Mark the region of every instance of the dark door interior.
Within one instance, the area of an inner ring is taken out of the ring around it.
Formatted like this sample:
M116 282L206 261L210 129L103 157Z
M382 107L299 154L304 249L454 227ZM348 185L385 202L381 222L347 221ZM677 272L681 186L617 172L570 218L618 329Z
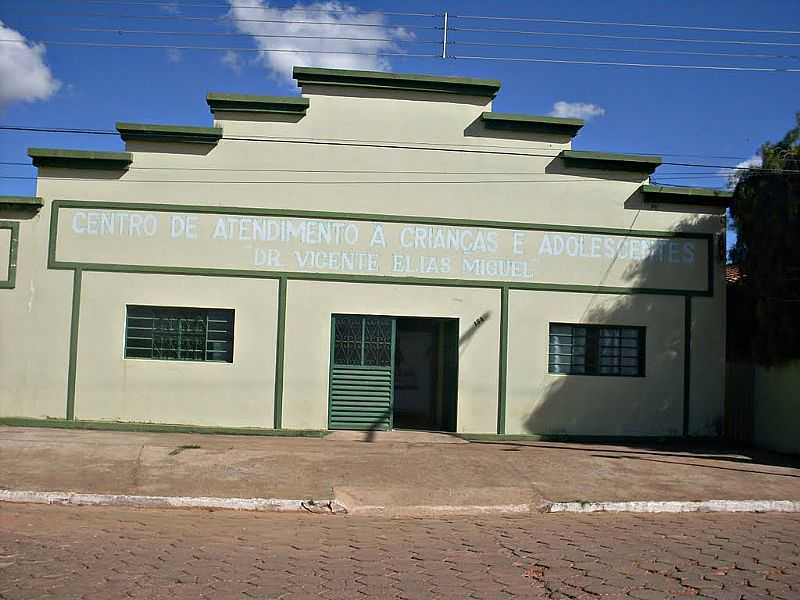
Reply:
M396 321L394 394L393 401L393 427L398 428L439 431L456 431L456 417L458 368L458 319L398 317Z

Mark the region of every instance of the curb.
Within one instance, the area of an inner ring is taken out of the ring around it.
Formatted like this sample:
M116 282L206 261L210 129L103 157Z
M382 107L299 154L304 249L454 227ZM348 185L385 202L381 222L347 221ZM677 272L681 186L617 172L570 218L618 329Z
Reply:
M444 516L490 514L521 514L594 513L764 513L769 512L800 513L800 501L782 500L740 500L592 502L547 502L543 504L459 505L381 506L376 505L350 506L336 500L307 500L260 498L186 497L34 491L0 490L0 502L15 503L82 506L113 506L137 508L195 508L265 512L292 512L326 514L351 514L367 516Z
M304 500L261 498L181 497L61 492L0 490L0 502L16 503L85 506L115 506L141 508L196 508L270 512L305 512L329 514L346 512L344 508L334 500Z
M543 513L584 513L607 512L652 513L676 513L699 512L734 513L748 512L753 513L772 512L795 513L800 512L800 501L780 500L709 500L705 501L643 501L621 502L553 502L543 506Z

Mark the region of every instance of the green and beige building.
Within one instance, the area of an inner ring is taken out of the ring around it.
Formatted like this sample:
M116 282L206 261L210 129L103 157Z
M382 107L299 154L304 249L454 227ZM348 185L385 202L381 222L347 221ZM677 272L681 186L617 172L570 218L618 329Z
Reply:
M33 148L27 151L38 171L35 197L0 197L0 419L169 424L250 430L425 429L470 434L535 434L557 436L717 436L723 417L725 302L724 288L725 208L730 195L710 190L653 186L649 178L662 162L659 157L571 149L583 121L495 111L500 84L493 80L304 68L294 69L302 95L281 97L209 93L211 127L117 123L124 152Z

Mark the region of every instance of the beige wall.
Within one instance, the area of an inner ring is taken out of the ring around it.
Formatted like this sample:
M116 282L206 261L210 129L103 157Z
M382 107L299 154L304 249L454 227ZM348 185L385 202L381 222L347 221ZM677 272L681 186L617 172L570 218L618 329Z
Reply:
M327 429L331 313L459 318L459 339L470 330L474 321L488 311L490 316L459 348L457 432L495 433L498 397L500 294L499 290L424 286L290 281L287 292L286 334L283 409L283 426L292 429Z
M78 341L75 413L77 419L129 421L268 428L273 426L276 325L278 284L276 280L102 273L86 272L83 276L80 325ZM126 304L220 308L235 309L234 363L222 363L129 359L123 358Z
M251 142L223 139L216 147L133 142L134 163L127 173L41 168L37 188L46 205L36 216L22 219L16 290L0 290L0 416L65 416L73 272L46 269L50 204L56 199L350 212L640 230L723 232L722 209L644 205L636 191L647 178L632 174L567 170L553 157L570 142L550 136L485 131L475 119L491 106L484 100L402 94L394 100L376 92L372 98L354 96L352 92L306 88L312 103L307 116L299 120L219 118L227 136L264 137L273 141ZM222 425L271 427L277 283L269 280L85 273L79 336L75 410L78 418L147 420ZM674 296L613 296L515 291L511 293L507 431L516 433L535 432L679 434L681 429L683 298ZM497 406L500 291L488 289L289 281L288 294L283 424L292 428L321 428L327 425L327 385L331 312L458 317L463 331L487 309L493 314L461 352L458 429L465 432L494 432ZM237 307L237 346L242 365L181 365L121 359L122 322L119 307L133 301L185 305L226 304ZM611 303L616 322L648 326L649 377L635 381L586 377L554 378L546 374L547 322L582 318L587 309ZM723 297L693 300L692 433L711 433L722 408ZM296 143L313 140L358 140L359 146ZM630 285L647 285L642 273L630 273ZM604 391L602 402L587 405L596 389ZM351 171L336 173L295 173L296 169ZM220 395L211 394L222 381L233 385ZM388 149L386 141L414 147ZM609 284L600 272L595 283Z
M511 290L509 301L509 329L507 403L507 432L519 434L616 435L680 435L682 428L683 372L683 297L640 295L622 296L524 291ZM615 377L552 375L548 373L548 335L550 322L614 324L646 327L646 377Z
M784 365L770 368L756 367L754 386L754 442L761 447L785 453L800 454L800 361L795 361Z
M49 206L36 213L28 213L20 222L20 228L15 289L0 289L0 417L23 416L41 418L49 417L64 418L66 414L66 398L68 367L70 323L73 273L65 271L51 271L46 269L49 225ZM0 220L7 219L1 213Z

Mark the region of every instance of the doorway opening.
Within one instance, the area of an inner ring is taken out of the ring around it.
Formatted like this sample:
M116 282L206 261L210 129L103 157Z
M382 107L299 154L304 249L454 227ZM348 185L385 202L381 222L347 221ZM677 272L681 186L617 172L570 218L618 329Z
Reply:
M328 429L370 430L409 429L451 432L456 430L458 370L458 318L396 317L369 315L333 314L332 318Z
M393 425L394 429L407 429L454 432L456 428L456 418L458 371L458 320L450 318L397 317L395 321L395 350L394 354Z

